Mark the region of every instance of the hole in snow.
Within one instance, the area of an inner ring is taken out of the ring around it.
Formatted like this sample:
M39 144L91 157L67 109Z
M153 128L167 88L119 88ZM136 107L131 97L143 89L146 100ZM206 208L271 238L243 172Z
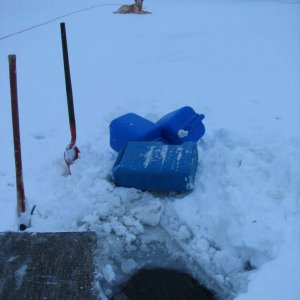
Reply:
M131 246L121 247L122 251L118 254L118 238L113 239L107 237L99 240L99 256L97 256L99 269L99 284L104 295L109 299L116 300L145 299L205 299L228 299L231 293L230 288L225 281L221 283L211 272L207 273L196 261L182 251L178 245L171 240L167 240L164 232L161 229L157 228L148 229L148 232L137 238ZM152 297L147 297L140 290L150 289L144 293L153 294ZM114 251L110 250L109 244L113 247ZM161 279L155 282L155 277ZM177 294L181 296L176 298ZM141 284L144 280L145 284ZM172 290L176 290L175 294Z
M216 299L212 292L202 286L190 275L175 270L167 269L157 268L155 269L142 269L131 278L120 292L112 297L113 300L119 300L123 299L134 300L143 300L150 299L163 300L167 299L178 300L186 299L193 300L211 300Z

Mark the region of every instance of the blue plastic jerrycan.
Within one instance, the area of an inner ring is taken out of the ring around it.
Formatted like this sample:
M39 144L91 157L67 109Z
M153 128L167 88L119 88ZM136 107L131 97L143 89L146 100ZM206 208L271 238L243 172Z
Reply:
M161 128L156 124L136 114L132 113L128 113L113 120L110 124L110 145L114 150L118 152L130 141L153 141L159 139L161 136Z
M195 142L187 142L180 145L167 145L161 142L130 142L120 151L112 170L113 178L116 186L152 191L172 191L187 192L192 190L194 186L194 182L198 161L198 156L197 147Z
M204 114L197 114L190 106L185 106L166 115L160 119L157 123L161 128L163 138L167 140L171 144L181 144L187 141L192 141L197 142L205 133L205 128L202 122L204 118Z

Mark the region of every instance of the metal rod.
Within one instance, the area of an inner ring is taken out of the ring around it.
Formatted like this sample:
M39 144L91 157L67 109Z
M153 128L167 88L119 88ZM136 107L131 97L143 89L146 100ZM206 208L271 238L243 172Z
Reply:
M68 53L67 40L66 34L65 23L60 23L61 33L62 44L63 54L64 63L65 79L66 86L67 100L68 105L69 121L70 128L71 134L71 142L72 146L70 148L76 143L76 123L74 110L73 97L71 79L69 61Z
M16 62L16 55L8 55L9 65L10 82L11 98L12 119L13 131L14 146L15 164L16 178L17 200L17 209L19 218L23 212L24 213L26 208L25 205L25 194L24 189L22 168L21 147L20 135L19 120L18 100L17 85Z

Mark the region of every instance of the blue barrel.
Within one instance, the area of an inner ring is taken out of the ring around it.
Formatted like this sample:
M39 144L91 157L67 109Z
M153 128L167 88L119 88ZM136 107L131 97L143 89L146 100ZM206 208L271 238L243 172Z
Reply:
M161 128L156 124L136 114L132 113L128 113L113 120L110 124L110 145L114 150L118 152L130 141L151 141L159 139L161 136Z
M204 118L204 114L197 114L190 106L185 106L166 115L160 119L157 123L162 129L162 137L172 144L181 144L188 141L192 141L197 142L205 133L205 128L202 122Z
M198 156L197 147L195 142L187 142L181 145L166 145L161 142L130 142L120 151L112 170L113 178L116 186L152 191L172 191L187 192L192 190L194 186L194 182L198 161Z

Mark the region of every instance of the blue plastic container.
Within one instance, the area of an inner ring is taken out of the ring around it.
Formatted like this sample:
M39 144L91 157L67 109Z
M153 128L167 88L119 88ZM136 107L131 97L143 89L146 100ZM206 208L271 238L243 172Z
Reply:
M161 142L130 142L120 151L112 170L114 183L119 186L151 191L174 191L187 192L193 189L198 160L198 156L197 147L195 142L187 142L181 145L166 145Z
M161 128L156 124L136 114L132 113L128 113L117 118L112 121L110 125L110 144L112 148L118 152L130 141L153 141L159 139L161 136Z
M157 123L162 129L162 135L169 143L174 144L181 144L188 141L192 141L196 142L203 136L205 132L205 128L202 122L204 118L204 114L197 114L190 106L185 106L162 117Z

